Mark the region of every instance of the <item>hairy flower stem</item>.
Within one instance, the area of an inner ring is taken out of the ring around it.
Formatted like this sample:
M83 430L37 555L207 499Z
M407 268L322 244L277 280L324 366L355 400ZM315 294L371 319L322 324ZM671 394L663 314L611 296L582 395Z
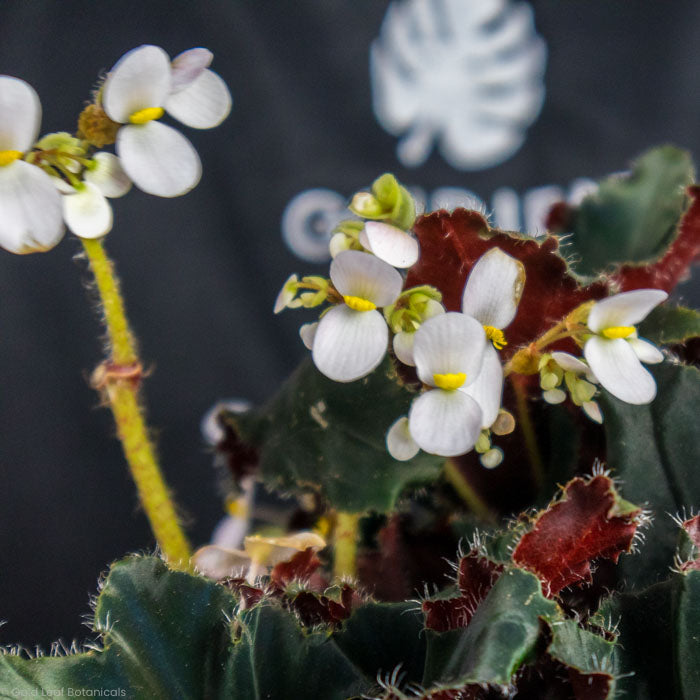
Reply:
M517 423L523 434L533 479L537 492L540 492L544 482L544 468L541 456L537 442L537 438L529 410L527 392L522 382L522 377L511 377L511 382L513 386L516 400Z
M109 358L93 374L93 383L96 389L101 390L109 403L116 423L119 438L142 504L158 544L171 565L176 568L187 569L191 555L189 545L177 517L176 509L165 484L145 422L139 399L139 384L142 372L134 340L126 317L122 298L113 266L100 240L81 239L86 254L95 279L108 335L110 352Z
M468 481L453 459L447 459L445 463L444 474L446 479L472 512L480 519L486 522L495 523L496 519L488 506L474 489Z
M334 575L339 578L348 577L355 577L356 571L357 541L358 542L360 514L344 512L337 512L335 528L334 549Z

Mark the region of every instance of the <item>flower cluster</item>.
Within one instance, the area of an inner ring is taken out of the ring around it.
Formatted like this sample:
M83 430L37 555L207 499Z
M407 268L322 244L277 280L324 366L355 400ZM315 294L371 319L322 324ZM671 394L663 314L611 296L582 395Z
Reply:
M409 194L391 175L384 175L374 183L370 192L361 192L352 199L349 209L360 218L341 222L330 240L331 263L329 278L290 276L277 297L274 312L289 308L313 308L329 303L318 321L303 325L299 332L319 371L336 382L351 382L366 376L379 365L390 347L395 361L414 369L421 386L406 416L399 417L388 430L386 440L389 453L398 460L411 460L420 450L447 458L476 450L484 467L496 467L504 457L501 449L491 445L491 437L513 431L515 419L501 407L505 375L518 370L515 362L502 363L500 353L508 344L506 331L515 318L527 278L523 263L494 245L474 263L464 286L460 311L445 311L440 290L426 285L406 289L402 270L419 261L419 244L410 231L416 213ZM656 347L638 337L635 325L668 296L662 290L646 289L614 295L596 303L585 303L538 342L517 351L535 363L545 401L557 404L569 398L595 422L604 420L595 398L599 385L624 402L640 404L652 401L656 390L654 379L639 362L660 362L664 357ZM583 358L556 349L545 351L546 346L565 340L581 346Z
M133 183L145 192L164 197L183 195L196 185L201 175L201 164L193 145L176 130L158 121L165 112L192 128L213 128L226 118L231 108L231 95L222 79L207 68L213 57L207 49L197 48L186 51L171 61L166 52L157 46L146 45L130 51L115 64L97 94L95 103L84 110L77 137L65 132L48 134L37 142L41 119L41 105L35 90L23 80L8 76L0 76L0 246L15 254L49 250L61 240L65 226L81 238L100 238L112 229L112 211L107 199L123 196ZM94 149L115 141L116 155Z

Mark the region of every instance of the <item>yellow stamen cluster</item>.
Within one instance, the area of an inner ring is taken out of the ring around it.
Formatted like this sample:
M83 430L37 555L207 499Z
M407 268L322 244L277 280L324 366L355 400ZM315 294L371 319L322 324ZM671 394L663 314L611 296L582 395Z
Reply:
M636 329L632 326L621 326L619 327L611 327L603 329L601 332L603 336L609 339L613 339L626 338L633 334Z
M132 124L144 124L154 120L156 120L163 116L164 111L162 107L150 107L138 111L132 114L129 119Z
M372 302L363 298L349 295L345 295L343 298L346 305L352 309L356 311L368 311L376 309L376 305Z
M497 350L501 350L507 343L504 334L501 330L496 328L492 326L484 326L485 334L486 332L487 339L491 341L493 345Z
M466 373L447 373L445 374L434 374L433 379L435 386L444 390L455 390L463 386L466 380Z
M14 150L4 150L0 152L0 166L6 166L12 163L18 159L22 156L22 152Z

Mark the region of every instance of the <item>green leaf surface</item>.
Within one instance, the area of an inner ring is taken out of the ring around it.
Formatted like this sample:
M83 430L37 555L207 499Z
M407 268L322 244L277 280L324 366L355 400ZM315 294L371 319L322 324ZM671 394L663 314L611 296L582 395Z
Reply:
M575 267L580 275L593 275L614 263L635 263L648 261L661 256L674 237L677 225L687 205L684 189L694 181L693 165L688 153L671 146L661 146L646 152L634 163L630 174L624 176L614 175L602 181L598 191L586 197L573 215L572 237L569 250L580 260Z
M428 641L425 673L422 685L427 687L436 683L457 687L471 683L509 684L513 674L532 653L540 633L539 616L555 618L558 614L558 608L555 603L543 597L539 581L534 575L519 569L509 569L501 576L482 603L466 628L443 633L426 632Z
M698 407L700 403L700 372L694 367L664 363L649 369L655 377L658 389L658 395L651 404L639 406L623 403L603 390L600 400L603 410L606 435L608 464L614 475L623 481L625 498L651 509L655 518L638 555L621 557L620 569L628 576L633 587L642 588L657 582L672 563L677 543L677 529L668 515L700 504L700 442L697 438Z
M615 645L600 636L582 628L576 621L568 619L551 623L552 639L547 651L550 655L567 666L571 667L584 674L589 674L608 671L612 672L613 668L612 664Z
M435 479L445 459L423 453L406 462L395 461L386 450L385 433L397 418L407 414L413 393L397 383L392 363L387 359L370 376L348 384L331 381L317 371L311 360L306 359L267 405L245 414L227 414L225 418L244 442L257 448L260 455L260 473L266 484L273 489L292 492L311 489L319 490L333 506L344 511L363 512L372 509L381 512L391 512L399 495L407 485Z
M691 338L700 336L700 314L697 310L679 306L663 305L655 308L639 326L638 330L641 337L659 345L677 343L682 343Z
M697 698L700 691L700 571L694 570L676 578L674 602L675 640L675 655L678 680L682 696L686 700Z

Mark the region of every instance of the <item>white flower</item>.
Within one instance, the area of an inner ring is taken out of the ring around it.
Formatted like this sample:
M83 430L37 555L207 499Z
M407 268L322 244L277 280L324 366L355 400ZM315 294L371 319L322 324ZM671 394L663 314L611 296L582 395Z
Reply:
M400 274L392 267L371 254L352 250L339 253L330 265L330 277L336 289L343 297L345 302L330 309L321 318L313 339L312 358L318 370L331 379L341 382L350 382L367 375L379 365L387 350L389 331L384 317L377 309L393 303L401 292L403 280Z
M421 381L432 388L413 400L409 415L409 428L412 439L426 452L442 456L454 456L466 453L472 449L481 432L482 420L482 409L479 404L467 391L479 375L486 346L486 336L482 325L472 317L459 313L451 312L428 319L416 332L413 351L418 375Z
M54 179L38 167L22 160L23 154L30 150L38 135L41 119L41 106L36 92L24 81L8 76L0 76L0 246L11 252L20 254L49 250L61 240L64 231L60 196L53 183Z
M131 182L122 167L118 158L110 153L100 152L94 155L93 166L85 170L84 181L77 187L73 187L62 180L54 179L55 184L62 194L63 216L66 224L73 233L81 238L92 239L99 238L105 235L111 230L113 221L112 208L105 197L115 198L120 197L127 193L131 186Z
M404 416L393 423L386 435L386 442L387 450L392 457L399 461L407 461L411 459L419 452L420 448L411 435L410 431L408 418Z
M471 316L483 325L487 338L491 341L486 347L481 371L479 376L465 391L480 404L483 414L483 428L489 428L497 418L501 403L503 384L503 372L497 350L507 344L502 329L508 326L515 317L524 286L525 276L524 267L521 262L497 248L493 248L480 257L469 274L462 297L462 312Z
M400 331L395 334L392 342L394 352L398 360L404 364L411 366L415 366L413 354L413 347L415 335L415 330L411 331ZM417 325L424 322L430 318L445 313L445 309L440 302L433 299L428 299L424 302L422 310L419 312L420 319L414 323Z
M364 248L389 264L397 268L409 268L417 262L420 253L418 241L409 234L395 226L382 222L368 221L359 235L359 241Z
M180 196L196 186L201 176L201 165L197 152L189 141L176 130L157 121L166 111L184 124L197 128L210 128L216 126L228 115L231 105L230 95L223 81L204 66L211 60L209 53L203 54L198 49L179 55L172 68L168 54L158 46L144 45L125 54L110 71L102 90L102 101L105 112L114 121L124 124L117 133L116 150L128 175L139 188L151 194L166 197Z
M645 318L652 309L667 298L667 293L657 289L643 289L623 293L604 299L593 306L588 317L587 326L595 334L586 341L583 351L591 371L605 389L622 401L632 404L646 404L651 402L656 394L656 384L651 374L639 362L656 363L663 361L663 355L654 345L637 337L637 332L634 326Z

